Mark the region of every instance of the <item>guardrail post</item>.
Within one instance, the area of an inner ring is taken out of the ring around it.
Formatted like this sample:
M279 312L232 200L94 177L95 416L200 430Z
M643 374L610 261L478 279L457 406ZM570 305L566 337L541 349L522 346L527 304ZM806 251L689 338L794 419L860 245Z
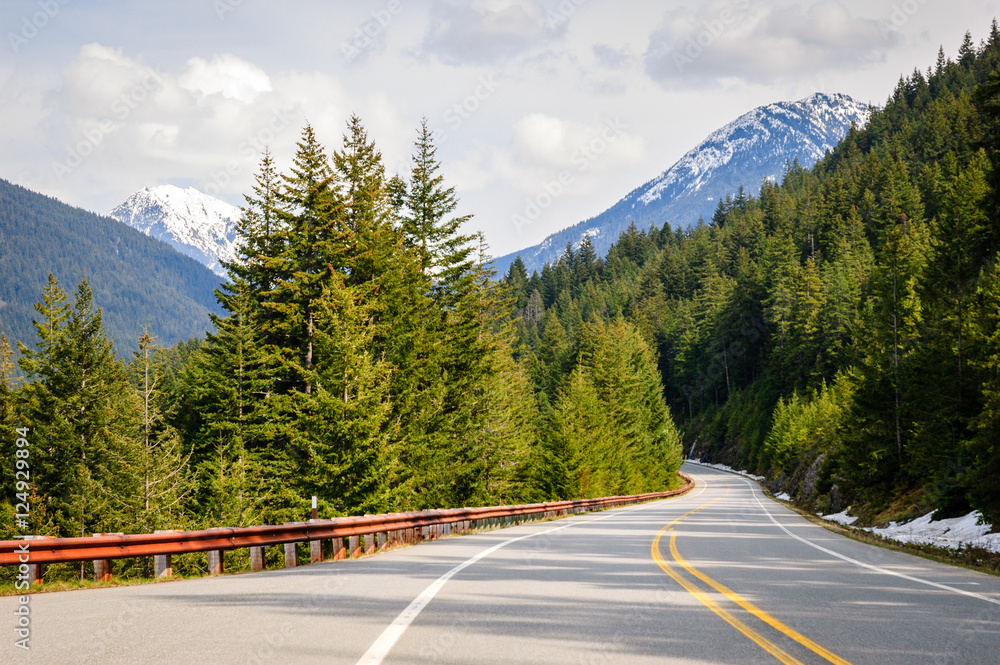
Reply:
M33 564L29 563L27 579L29 586L38 585L42 585L44 582L44 564ZM20 539L23 540L35 540L43 538L45 536L35 535L27 535Z
M310 563L312 564L324 561L323 560L322 547L322 540L309 540L310 558ZM318 522L315 516L308 521L311 523Z
M94 560L94 582L100 582L111 581L112 577L112 560Z
M207 552L207 560L208 574L213 576L223 574L225 567L223 550L211 550Z
M287 568L295 567L297 564L297 543L283 543L284 555L284 567ZM285 522L284 525L297 525L302 524L301 522Z
M333 556L334 560L341 560L346 558L345 540L343 536L338 536L333 539Z
M266 561L264 554L264 550L263 546L253 546L249 548L250 552L251 570L253 572L258 572L265 569Z
M102 560L94 560L94 582L100 582L111 581L113 568L113 559L104 559ZM98 533L92 536L97 537L111 535L124 535L121 533Z
M154 579L162 579L172 577L172 556L168 554L166 555L154 555ZM173 533L177 530L155 530L154 533Z
M376 534L377 544L377 549L382 550L386 549L388 541L387 532L380 532Z
M353 535L349 537L349 557L354 558L361 556L360 535Z

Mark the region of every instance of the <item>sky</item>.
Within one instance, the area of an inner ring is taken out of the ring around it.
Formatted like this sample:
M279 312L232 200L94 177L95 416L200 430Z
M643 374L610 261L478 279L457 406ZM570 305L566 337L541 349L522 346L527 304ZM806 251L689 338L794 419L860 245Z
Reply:
M718 1L574 0L173 0L169 3L127 0L2 0L0 16L0 177L85 209L106 213L141 188L165 184L194 187L239 206L250 189L263 149L269 148L281 170L287 169L304 124L310 123L329 152L339 149L348 118L356 113L381 151L389 174L407 172L417 128L424 117L435 132L445 181L456 188L462 214L474 215L465 230L483 232L495 256L537 244L547 235L595 215L664 170L714 130L759 105L802 98L816 92L845 93L863 102L883 104L902 75L934 65L940 45L953 57L968 30L978 44L1000 11L1000 0L724 0Z

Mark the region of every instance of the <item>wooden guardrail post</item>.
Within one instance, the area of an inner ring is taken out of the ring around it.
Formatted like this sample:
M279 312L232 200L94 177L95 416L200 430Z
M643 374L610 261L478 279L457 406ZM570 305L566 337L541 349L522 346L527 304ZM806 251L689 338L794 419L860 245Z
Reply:
M324 561L323 560L322 545L323 541L321 540L309 540L310 558L310 563L312 564ZM315 516L308 522L313 523L318 522ZM313 497L315 503L316 497Z
M94 582L104 582L112 580L113 564L113 559L102 559L93 561L94 567ZM98 533L92 535L95 537L114 535L124 535L121 533L112 533Z
M287 568L296 567L298 562L297 557L297 543L283 543L284 557L284 567ZM303 524L300 522L284 522L284 526Z
M94 560L94 582L100 582L111 581L113 568L112 560L108 559L103 560Z
M154 555L154 579L162 579L172 577L172 556L168 554ZM154 533L168 533L175 532L175 530L155 530Z
M369 533L364 535L364 550L367 555L374 554L376 551L376 539L375 534Z
M361 556L360 535L353 535L349 537L349 557L354 558Z
M225 570L224 550L211 550L207 552L207 560L208 574L214 576L223 574Z
M334 538L332 542L333 546L333 556L334 560L341 560L346 558L345 539L342 535Z
M386 532L380 532L376 534L377 549L381 551L387 548L388 542L388 537Z
M27 579L29 586L40 585L44 584L44 564L33 564L29 562ZM21 538L21 540L34 540L44 538L44 536L34 535L26 535Z
M266 565L266 560L264 554L264 546L252 546L248 549L250 550L250 556L251 572L258 572L264 570Z

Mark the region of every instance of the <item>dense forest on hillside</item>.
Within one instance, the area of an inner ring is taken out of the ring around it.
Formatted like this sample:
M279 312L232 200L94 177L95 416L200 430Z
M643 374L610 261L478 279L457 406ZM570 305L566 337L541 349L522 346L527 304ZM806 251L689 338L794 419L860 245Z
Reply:
M386 176L380 154L357 117L353 117L339 149L329 156L310 126L303 130L292 165L280 173L269 154L263 159L239 229L240 249L217 296L223 310L209 335L161 349L151 327L138 336L128 362L117 359L92 284L85 279L68 290L51 274L36 305L33 335L19 339L19 364L12 362L12 341L0 340L0 474L12 478L18 428L27 428L31 481L17 498L31 502L30 521L16 532L68 536L98 532L251 525L304 519L316 494L321 516L637 493L676 487L681 442L667 406L654 351L638 326L622 317L594 320L574 328L573 356L561 358L557 389L536 389L529 366L518 358L514 303L491 269L482 238L461 233L466 218L455 216L456 193L444 183L427 123L419 129L408 180ZM1 529L13 529L14 496L3 496Z
M519 260L497 281L482 237L464 234L455 191L445 184L427 123L418 128L409 177L390 176L359 118L351 117L339 148L330 155L307 125L292 163L282 172L266 154L244 209L239 253L216 295L223 314L212 316L213 333L162 349L154 326L135 336L127 360L116 354L97 292L89 278L65 286L52 274L36 297L33 331L16 340L0 337L0 474L13 478L18 432L27 431L31 479L16 498L31 504L30 523L15 531L52 535L261 524L303 519L315 494L323 516L640 492L671 487L684 445L697 456L742 465L815 509L838 510L852 504L870 522L936 510L943 516L979 508L995 524L1000 517L1000 101L1000 34L995 23L987 40L976 46L967 35L954 61L941 52L935 66L903 78L885 105L810 171L791 163L780 185L766 181L755 195L741 189L720 203L712 219L686 229L630 227L602 259L587 239L530 277ZM14 534L14 497L0 497L0 538Z
M195 334L201 335L211 327L208 316L220 310L212 295L220 280L203 265L178 253L165 244L114 220L70 206L0 179L0 332L11 339L33 340L34 329L31 323L35 313L33 305L44 287L49 273L69 284L86 278L103 311L105 328L119 352L126 355L134 349L144 323L150 323L165 343L171 344Z
M566 396L568 365L588 343L592 321L630 320L656 351L668 401L696 455L766 474L774 490L784 490L816 508L835 511L853 503L870 520L919 514L935 508L942 517L977 508L996 524L1000 519L1000 212L1000 39L995 22L988 39L977 47L967 35L954 61L941 52L934 67L902 78L884 108L876 110L865 129L854 128L836 149L809 171L790 165L781 185L765 182L755 197L742 189L720 203L712 218L688 229L628 229L602 261L596 258L588 240L566 250L562 259L529 277L517 261L504 276L518 307L519 353L546 400L556 405Z

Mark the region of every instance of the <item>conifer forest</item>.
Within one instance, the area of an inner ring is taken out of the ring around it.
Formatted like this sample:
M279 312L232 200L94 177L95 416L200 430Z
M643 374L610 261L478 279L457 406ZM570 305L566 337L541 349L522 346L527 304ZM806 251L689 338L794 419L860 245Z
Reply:
M409 174L390 176L360 117L352 117L334 150L307 125L289 165L264 157L244 207L237 255L216 295L222 309L208 334L164 349L150 324L125 358L115 351L87 280L64 285L51 276L37 300L33 337L0 341L0 473L14 478L16 429L29 427L34 447L29 488L32 533L56 536L269 524L306 519L315 494L321 517L638 493L674 488L682 457L688 455L753 471L815 511L857 507L868 521L935 510L944 517L976 510L1000 524L1000 35L995 24L989 38L978 46L967 37L953 60L942 50L935 66L902 78L886 102L810 170L790 163L782 179L731 193L710 219L627 230L602 258L585 238L539 272L528 275L520 259L496 275L483 237L466 233L426 120L416 131ZM13 528L14 497L2 497L0 529Z

